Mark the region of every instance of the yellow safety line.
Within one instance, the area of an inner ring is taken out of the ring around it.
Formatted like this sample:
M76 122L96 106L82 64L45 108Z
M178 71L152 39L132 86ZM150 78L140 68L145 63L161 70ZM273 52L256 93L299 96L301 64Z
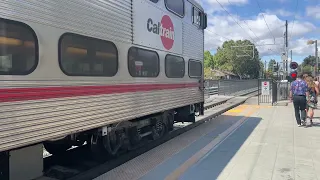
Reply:
M186 161L178 168L165 178L165 180L175 180L179 178L185 171L198 161L204 156L213 148L222 141L234 130L238 127L247 119L254 113L259 109L255 108L254 109L250 111L236 123L230 127L220 135L212 141Z

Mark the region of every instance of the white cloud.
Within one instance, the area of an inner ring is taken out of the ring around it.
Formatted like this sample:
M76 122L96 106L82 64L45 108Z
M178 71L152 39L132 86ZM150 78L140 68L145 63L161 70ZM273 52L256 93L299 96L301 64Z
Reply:
M302 55L314 55L315 51L315 45L307 45L307 41L310 39L308 38L301 37L303 38L300 38L296 40L295 40L291 43L292 45L292 49L294 53L295 51L295 54ZM312 39L313 40L317 38L309 38Z
M263 17L262 12L255 17L244 21L239 21L239 17L233 16L240 25L240 27L230 16L222 15L208 16L208 26L205 32L205 50L213 50L222 45L223 42L227 40L226 38L236 40L242 39L247 39L251 41L255 41L261 56L270 55L279 55L282 50L284 46L284 39L285 21L281 20L274 14L268 13L264 14L264 18ZM308 22L295 20L294 27L295 28L291 29L293 24L289 23L289 29L289 35L291 38L289 42L289 46L295 49L295 55L301 54L302 55L310 54L313 49L305 44L304 39L293 40L307 33L315 30L316 28L314 25ZM274 37L275 39L275 43L280 45L272 45L258 46L264 44L274 44ZM265 18L271 31L271 34L266 25L264 19ZM248 25L250 28L249 30ZM250 39L249 34L251 37Z
M317 6L308 6L306 9L306 15L309 16L319 19L320 19L320 7L319 5Z
M247 4L248 2L248 0L218 0L218 2L216 0L207 0L208 3L213 5L214 4L219 4L217 3L219 2L224 5L225 4L229 4L229 3L233 5L238 5Z
M279 9L275 10L268 10L266 11L267 13L272 14L272 13L276 15L279 15L284 17L288 17L294 15L294 13L286 10L284 9Z
M224 11L224 10L220 5L220 4L227 10L228 10L228 6L232 5L236 5L239 6L244 5L248 3L248 0L218 0L218 3L217 0L201 0L201 4L204 8L207 13L210 14L214 13L215 12Z

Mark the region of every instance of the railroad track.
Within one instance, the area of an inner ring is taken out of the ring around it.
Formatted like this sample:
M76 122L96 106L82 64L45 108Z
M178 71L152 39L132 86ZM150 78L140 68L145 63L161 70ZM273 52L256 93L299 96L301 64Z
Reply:
M238 96L242 96L246 95L248 97L232 102L237 97L231 97L205 104L206 112L211 111L212 107L216 107L217 111L213 113L199 117L195 123L177 123L174 130L162 138L158 140L154 141L143 141L140 146L128 152L123 152L117 157L109 158L105 157L101 157L101 161L92 158L88 146L83 146L78 148L74 148L67 151L64 155L60 156L47 156L44 160L44 176L47 177L59 180L83 180L92 179L124 163L140 155L173 138L178 136L183 133L193 128L198 126L203 123L214 118L235 107L243 103L246 99L257 95L257 91L254 90L250 92L245 92Z

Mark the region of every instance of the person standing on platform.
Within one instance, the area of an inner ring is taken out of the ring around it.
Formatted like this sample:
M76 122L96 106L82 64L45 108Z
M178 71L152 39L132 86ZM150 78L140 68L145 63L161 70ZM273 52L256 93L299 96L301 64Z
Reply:
M291 100L293 100L293 102L295 113L296 120L299 127L306 124L305 122L306 118L306 109L307 101L306 97L308 97L309 96L308 87L307 83L303 80L303 74L299 73L297 79L291 84L290 95ZM300 115L300 110L301 112L301 118Z
M307 107L307 118L310 122L310 125L313 125L312 118L313 120L314 111L317 107L316 102L317 104L317 95L319 94L319 90L317 86L314 81L314 78L310 77L307 77L306 80L308 87L309 96L307 96L307 102L308 100Z

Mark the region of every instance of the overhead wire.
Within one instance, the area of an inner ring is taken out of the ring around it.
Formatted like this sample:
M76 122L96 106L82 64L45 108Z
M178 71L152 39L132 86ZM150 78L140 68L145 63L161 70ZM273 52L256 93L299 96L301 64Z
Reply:
M227 14L233 19L236 24L238 24L238 25L250 38L255 44L257 42L252 38L250 34L246 33L248 32L246 31L245 30L235 19L224 7L218 0L216 0L216 1Z
M260 41L259 37L258 37L250 27L248 23L247 24L246 20L243 20L243 21L251 32L253 33L256 38ZM230 0L228 0L228 2L231 6L231 4ZM238 11L236 10L235 11L238 15Z
M208 28L204 30L206 30L206 31L216 35L223 38L227 40L234 40L232 39L222 35L208 29ZM263 46L278 45L284 45L284 43L279 43L275 44L275 43L273 44L253 44L256 46ZM274 28L272 31L276 30L285 26L286 25L281 25L281 26Z
M261 7L259 1L260 0L256 0L257 4L259 8L262 13L263 18L266 25L270 33L274 39L275 42L275 37L272 33L266 20Z
M223 38L227 40L233 40L233 39L225 37L225 36L219 34L208 29L204 29L207 31L218 36ZM272 46L277 45L284 45L284 43L277 43L275 44L253 44L256 46L269 46L274 45ZM279 26L278 28L280 28Z
M205 29L205 30L214 34L223 38L227 40L233 40L229 38L226 38L226 37L219 34L208 29Z
M299 0L296 0L296 4L295 9L294 18L292 24L291 31L288 32L290 32L290 36L289 36L288 40L291 39L293 32L294 25L296 17L297 10L298 8Z

